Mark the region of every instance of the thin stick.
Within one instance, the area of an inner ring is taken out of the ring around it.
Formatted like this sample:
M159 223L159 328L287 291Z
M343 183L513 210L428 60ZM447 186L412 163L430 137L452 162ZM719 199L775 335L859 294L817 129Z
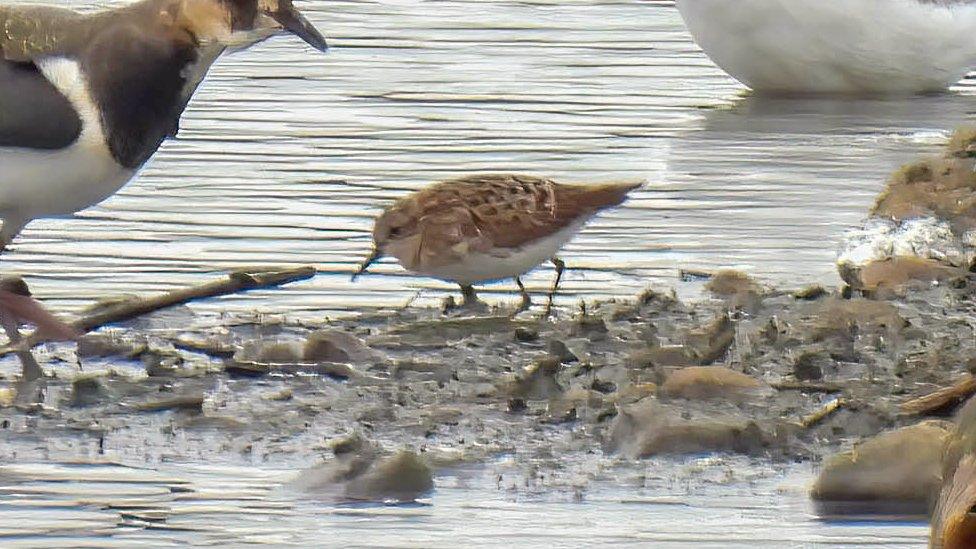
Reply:
M275 287L313 277L316 272L314 267L307 266L298 268L278 269L245 269L230 273L225 279L217 280L151 297L129 299L75 320L71 325L80 333L87 333L103 326L129 320L163 309L197 300L233 294L263 288ZM35 333L18 343L11 343L0 348L0 357L16 352L31 349L47 340Z
M951 386L942 388L923 396L905 402L900 405L900 410L903 415L925 415L945 411L949 408L961 402L976 393L976 378L968 374Z
M847 400L842 398L838 398L828 402L818 410L808 415L801 418L801 425L806 428L809 428L821 422L829 416L848 404Z

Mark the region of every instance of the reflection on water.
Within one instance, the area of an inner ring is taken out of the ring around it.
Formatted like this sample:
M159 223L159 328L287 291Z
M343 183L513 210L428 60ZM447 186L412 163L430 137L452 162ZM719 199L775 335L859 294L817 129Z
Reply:
M692 43L670 2L478 2L446 1L435 4L408 0L393 3L351 2L305 3L311 17L332 38L332 53L319 56L289 36L222 59L187 111L180 139L167 143L135 182L107 202L70 220L44 220L31 226L6 260L8 269L29 273L40 294L70 308L86 298L117 292L152 291L197 281L212 271L258 263L317 264L325 274L292 288L196 306L210 312L229 308L318 313L403 303L419 289L451 289L449 284L408 276L391 263L353 285L347 276L367 250L371 217L388 201L433 180L485 170L521 171L573 181L645 178L650 184L623 208L602 216L566 249L571 264L562 304L572 304L581 296L632 295L649 284L674 285L679 267L740 266L772 280L836 280L832 265L837 238L863 216L888 171L923 151L933 150L946 131L970 117L972 98L964 85L951 95L892 101L766 101L740 98L743 89L713 66ZM543 291L552 273L547 266L527 280L533 290Z

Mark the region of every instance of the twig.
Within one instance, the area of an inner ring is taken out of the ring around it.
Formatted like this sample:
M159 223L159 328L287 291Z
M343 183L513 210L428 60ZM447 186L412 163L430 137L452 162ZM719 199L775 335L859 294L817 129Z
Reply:
M232 272L225 278L147 298L134 298L113 305L75 320L71 325L81 333L86 333L103 326L130 320L163 309L197 300L233 294L251 290L279 286L313 277L316 272L314 267L307 266L298 268L280 269L248 269ZM0 357L16 352L33 348L46 340L35 333L19 343L11 343L0 348Z
M818 410L808 415L801 418L800 422L803 427L809 428L819 423L838 410L848 405L848 401L842 398L838 398L828 402Z
M943 412L961 402L976 393L976 378L968 374L951 386L942 388L924 396L907 401L900 405L900 410L903 415L925 415Z
M804 392L827 393L834 393L841 392L845 389L839 384L833 383L822 383L795 381L783 381L769 384L772 388L783 391L790 390L794 390Z

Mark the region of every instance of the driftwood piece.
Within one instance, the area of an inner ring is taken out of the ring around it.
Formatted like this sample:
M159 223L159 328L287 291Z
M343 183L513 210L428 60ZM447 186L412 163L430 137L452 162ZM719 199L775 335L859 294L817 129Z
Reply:
M904 415L923 415L944 413L976 393L976 377L968 374L951 386L945 387L923 396L905 402L900 405L900 412Z
M306 266L297 268L277 269L245 269L230 273L226 278L168 292L157 296L125 300L77 319L70 324L82 334L107 325L131 320L156 311L197 300L234 294L252 290L279 286L313 277L316 271L314 267ZM18 343L11 343L0 348L0 357L35 347L47 340L35 333Z
M842 398L838 398L828 402L818 410L801 418L800 422L803 427L808 428L812 427L819 423L837 411L848 405L848 401Z

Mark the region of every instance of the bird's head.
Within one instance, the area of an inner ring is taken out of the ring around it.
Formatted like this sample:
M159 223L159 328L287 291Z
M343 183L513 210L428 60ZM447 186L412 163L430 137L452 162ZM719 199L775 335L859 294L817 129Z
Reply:
M357 272L353 275L353 279L362 274L377 260L389 254L398 255L397 251L402 244L417 237L419 228L415 217L399 205L394 205L383 212L375 221L373 232L374 247L372 253L360 266Z
M292 0L177 0L169 13L175 20L176 24L192 34L198 40L205 43L215 43L225 47L243 49L281 32L291 32L319 51L326 51L328 47L325 39L309 20L295 7Z

